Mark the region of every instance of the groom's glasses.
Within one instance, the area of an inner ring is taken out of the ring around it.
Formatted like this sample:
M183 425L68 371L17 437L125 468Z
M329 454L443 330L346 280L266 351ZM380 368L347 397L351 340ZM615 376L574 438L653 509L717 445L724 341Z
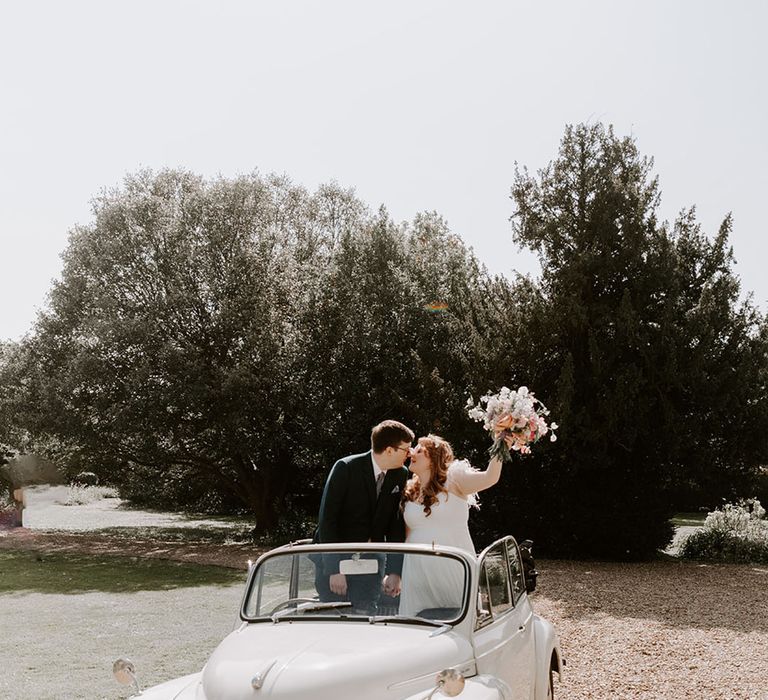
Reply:
M395 447L394 449L398 450L399 451L401 450L406 452L406 454L409 454L411 450L411 447L409 446L407 447Z

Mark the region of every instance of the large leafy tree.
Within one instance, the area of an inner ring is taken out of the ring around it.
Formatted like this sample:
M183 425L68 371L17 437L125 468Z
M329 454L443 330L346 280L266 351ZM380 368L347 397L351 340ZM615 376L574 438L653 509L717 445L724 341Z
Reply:
M327 468L342 453L367 449L370 426L388 417L403 420L421 435L433 430L460 441L467 422L464 409L478 331L474 317L478 291L488 277L468 250L437 214L418 215L410 225L396 226L382 209L361 229L341 236L327 267L319 293L307 306L305 341L311 352L304 383L307 394L307 417L301 421L311 439L305 440L307 458L321 466L304 486L311 502L318 499Z
M18 370L19 344L0 341L0 509L5 505L6 500L11 501L15 484L9 464L25 443L25 436L21 427L21 422L16 414L15 398L18 394L19 385L22 379Z
M245 177L207 182L186 172L168 171L130 176L121 189L103 194L94 204L95 222L74 230L64 258L64 272L50 294L50 308L41 317L26 348L28 385L25 402L41 408L31 422L36 434L54 436L68 449L71 461L89 461L116 480L139 479L138 489L152 492L192 482L204 483L254 512L262 529L270 527L296 467L284 428L299 403L297 360L303 350L297 326L298 312L318 276L313 272L344 211L358 212L349 194L329 186L314 196L278 178Z
M168 171L130 176L121 189L103 194L94 204L95 222L72 232L61 280L52 289L49 305L23 349L25 386L18 402L29 408L24 420L42 450L78 471L86 466L117 482L133 499L194 506L203 495L215 505L242 505L255 514L262 529L270 528L295 496L306 510L314 511L329 464L341 454L367 448L371 425L385 418L400 418L420 432L435 430L460 437L472 357L483 338L477 307L487 276L469 251L436 214L419 215L412 224L396 226L383 209L372 216L351 192L330 184L311 194L281 179L254 176L209 182L185 172Z
M0 468L9 462L26 444L26 437L21 427L22 423L16 413L18 408L16 400L20 391L23 380L20 371L21 364L19 360L21 353L19 343L0 341Z

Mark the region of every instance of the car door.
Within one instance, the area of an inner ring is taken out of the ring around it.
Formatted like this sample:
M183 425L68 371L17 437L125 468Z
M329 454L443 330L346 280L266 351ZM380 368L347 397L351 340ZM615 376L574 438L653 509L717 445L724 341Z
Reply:
M473 643L478 673L491 675L499 678L510 686L512 700L529 700L533 697L535 662L533 615L522 581L522 568L516 544L512 538L505 538L493 544L481 554L479 566L479 577L476 624L473 634Z

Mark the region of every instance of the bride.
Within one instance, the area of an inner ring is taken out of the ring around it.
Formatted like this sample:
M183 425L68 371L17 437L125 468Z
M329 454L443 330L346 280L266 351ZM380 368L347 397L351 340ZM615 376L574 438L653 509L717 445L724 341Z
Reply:
M413 475L405 487L403 514L406 527L406 542L454 546L475 553L468 527L469 507L477 505L477 493L496 484L501 476L502 462L497 458L492 458L485 471L476 470L465 460L455 460L451 445L441 437L432 434L419 438L410 455L410 469ZM403 566L399 613L405 615L415 615L426 609L457 607L460 601L463 582L458 577L460 573L449 561L439 562L430 557L406 557Z

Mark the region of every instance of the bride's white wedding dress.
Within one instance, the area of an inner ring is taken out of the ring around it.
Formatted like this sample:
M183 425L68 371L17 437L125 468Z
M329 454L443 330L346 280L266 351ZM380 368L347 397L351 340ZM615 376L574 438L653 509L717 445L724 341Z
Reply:
M438 608L455 608L460 606L464 588L464 569L454 560L421 555L406 555L403 564L399 613L403 615L416 615L421 611ZM476 503L475 496L464 497L448 492L439 493L437 502L432 504L430 516L426 515L423 505L411 500L405 504L403 516L408 530L407 543L435 544L457 547L476 554L468 527L469 508ZM467 461L455 461L449 466L447 486L459 474L472 469Z

